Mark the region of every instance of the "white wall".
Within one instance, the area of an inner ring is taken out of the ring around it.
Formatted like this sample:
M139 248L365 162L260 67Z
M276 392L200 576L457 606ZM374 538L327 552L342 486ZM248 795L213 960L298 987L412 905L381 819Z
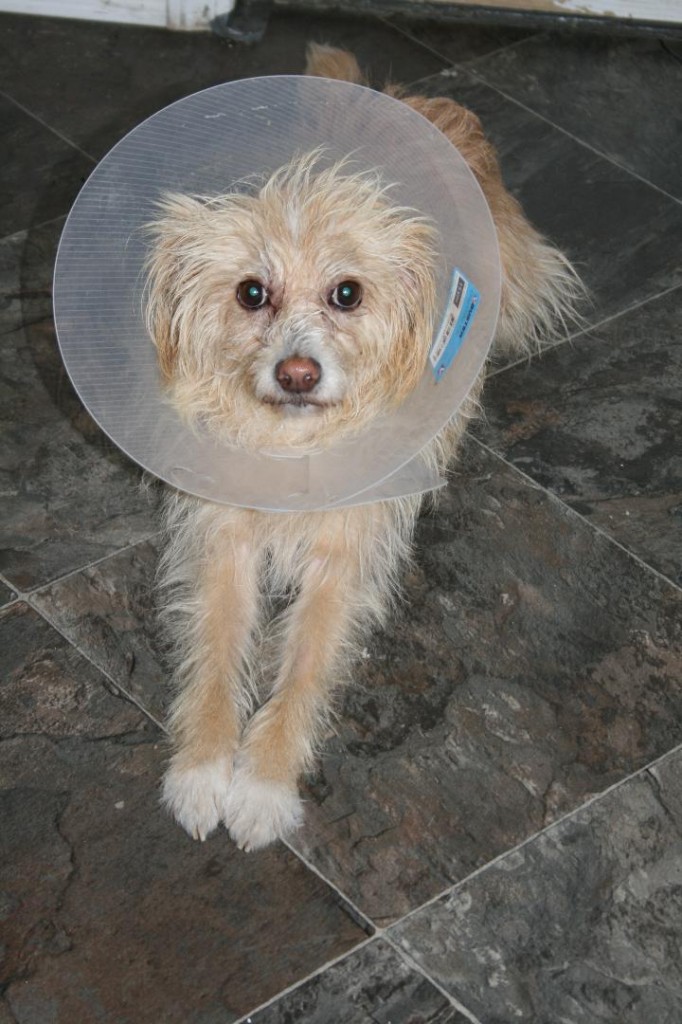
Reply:
M215 15L226 13L234 7L234 0L0 0L0 11L25 14L35 14L144 25L161 26L179 29L204 29Z

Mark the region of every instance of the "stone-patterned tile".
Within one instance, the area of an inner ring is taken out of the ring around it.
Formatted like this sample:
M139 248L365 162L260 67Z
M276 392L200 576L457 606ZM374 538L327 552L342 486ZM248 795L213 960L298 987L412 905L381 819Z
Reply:
M227 80L263 75L303 72L306 42L316 40L351 49L369 68L373 82L381 85L386 78L409 82L438 71L446 62L382 22L370 19L288 11L274 12L264 40L253 47L243 47L208 33L186 33L100 23L72 22L68 20L4 15L0 21L0 87L94 156L100 157L127 131L154 112L178 98Z
M155 489L143 491L140 472L108 441L85 412L72 389L58 353L52 321L42 321L0 336L3 366L0 388L3 447L0 471L4 499L1 516L4 538L0 567L7 581L25 591L149 536L155 531Z
M521 202L530 220L572 258L591 292L592 301L581 310L590 324L669 288L681 281L680 264L682 253L682 206L598 155L482 83L476 83L467 72L461 70L438 76L419 86L432 95L448 95L478 114L485 130L499 151L505 183ZM521 46L524 53L531 43Z
M60 218L28 231L18 232L0 241L0 334L11 332L22 326L48 319L52 312L52 278L57 247L64 221Z
M9 919L5 921L5 997L18 1024L41 1024L46 1020L92 1021L101 1018L137 1024L230 1022L366 937L321 881L281 846L253 856L241 854L224 834L204 844L194 844L159 808L156 786L163 756L156 742L68 742L56 746L42 737L9 741L0 747L0 772L13 780L3 797L2 883Z
M154 579L158 553L156 543L148 540L37 592L32 599L37 607L95 664L158 720L164 719L171 695L158 636L154 596Z
M449 63L463 63L475 60L531 37L533 33L525 29L491 24L475 24L460 22L447 22L435 20L425 20L411 15L395 14L387 20L398 29L428 48Z
M384 941L379 939L356 951L293 991L283 996L265 1009L250 1016L250 1024L331 1024L414 1024L467 1024L468 1019L456 1010L438 989L412 968Z
M14 600L16 596L15 592L9 588L3 583L0 582L0 606L3 606Z
M476 70L487 82L514 97L644 178L674 195L682 196L682 158L679 141L682 124L679 107L673 100L682 93L682 69L678 58L655 38L641 39L566 33L536 38L516 52L512 49L492 55L477 64Z
M548 1021L569 1021L573 1024L676 1024L682 1017L682 978L679 953L682 906L682 753L677 752L649 773L634 778L488 869L392 930L394 936L431 975L485 1024L544 1024Z
M78 191L93 167L93 163L62 139L5 97L0 96L0 123L5 154L12 154L0 162L0 238L67 212Z
M387 630L366 649L341 704L336 738L329 737L320 766L307 785L307 824L293 843L370 915L380 921L392 920L679 742L682 713L682 653L679 642L681 596L575 517L471 442L439 510L420 524L417 567L408 577L404 608ZM161 720L169 695L153 612L154 544L142 544L40 591L33 598L45 615L118 684Z
M126 701L112 699L110 685L95 668L91 665L41 617L24 603L18 602L0 613L0 739L29 733L54 738L77 736L92 738L113 737L139 729L144 723L139 711Z
M682 595L555 501L469 442L439 510L419 524L416 568L408 577L403 611L365 653L340 704L336 738L328 738L318 770L308 781L306 822L293 844L376 922L392 921L675 745L682 736Z
M562 499L663 573L682 584L682 452L678 441L682 433L682 349L678 340L682 298L680 289L616 319L590 334L494 376L488 381L484 399L486 418L475 427L477 435L537 481L561 495Z
M365 933L327 887L282 846L251 857L240 853L223 833L205 844L194 844L158 806L158 783L166 754L160 734L136 709L107 693L95 669L72 650L30 609L18 604L4 613L1 621L3 672L0 692L7 735L0 746L0 878L3 950L0 984L12 1020L22 1024L103 1019L134 1024L229 1022L365 939Z

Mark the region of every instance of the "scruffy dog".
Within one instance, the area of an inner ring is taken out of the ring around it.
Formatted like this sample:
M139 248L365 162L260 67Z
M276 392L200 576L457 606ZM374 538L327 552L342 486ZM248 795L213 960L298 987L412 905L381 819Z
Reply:
M318 170L314 154L280 170L250 194L230 194L209 200L168 195L152 231L148 289L148 322L171 398L188 419L202 422L231 443L255 450L280 445L302 451L316 449L362 427L407 396L423 374L433 333L435 236L430 225L411 211L395 208L375 176L349 174L343 165ZM337 685L362 634L383 619L409 550L421 499L414 497L325 512L267 513L215 504L173 492L166 503L167 546L162 565L166 612L176 655L176 697L170 721L174 750L163 784L163 802L189 834L202 840L223 821L237 845L251 851L287 834L303 818L296 779L311 762ZM565 257L538 236L502 183L496 157L475 116L449 99L399 96L445 133L469 163L485 194L497 228L503 272L502 303L496 345L511 352L533 349L571 315L580 284ZM307 73L362 83L359 67L352 55L324 46L311 46ZM483 383L480 379L463 408L423 456L443 470L450 462ZM285 608L273 616L271 599L286 595ZM267 685L269 693L255 712L253 695Z

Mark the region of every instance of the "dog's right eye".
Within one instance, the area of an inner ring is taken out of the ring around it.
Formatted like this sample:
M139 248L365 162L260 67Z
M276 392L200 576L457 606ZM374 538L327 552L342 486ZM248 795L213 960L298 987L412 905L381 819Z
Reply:
M264 286L258 281L254 279L248 279L238 284L236 295L238 302L245 308L251 310L255 310L264 306L268 300L268 293Z

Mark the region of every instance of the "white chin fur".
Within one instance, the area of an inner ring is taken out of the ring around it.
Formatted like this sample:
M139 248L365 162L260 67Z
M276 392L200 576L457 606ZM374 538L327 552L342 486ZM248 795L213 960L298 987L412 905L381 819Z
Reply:
M223 808L223 819L233 841L242 849L248 852L261 848L285 836L301 824L303 817L302 803L296 791L283 784L255 778L251 773L243 769L236 771Z
M232 758L221 758L190 768L181 768L172 764L167 771L162 784L162 803L171 813L179 824L195 839L203 840L220 824L221 814L230 786L232 775Z

